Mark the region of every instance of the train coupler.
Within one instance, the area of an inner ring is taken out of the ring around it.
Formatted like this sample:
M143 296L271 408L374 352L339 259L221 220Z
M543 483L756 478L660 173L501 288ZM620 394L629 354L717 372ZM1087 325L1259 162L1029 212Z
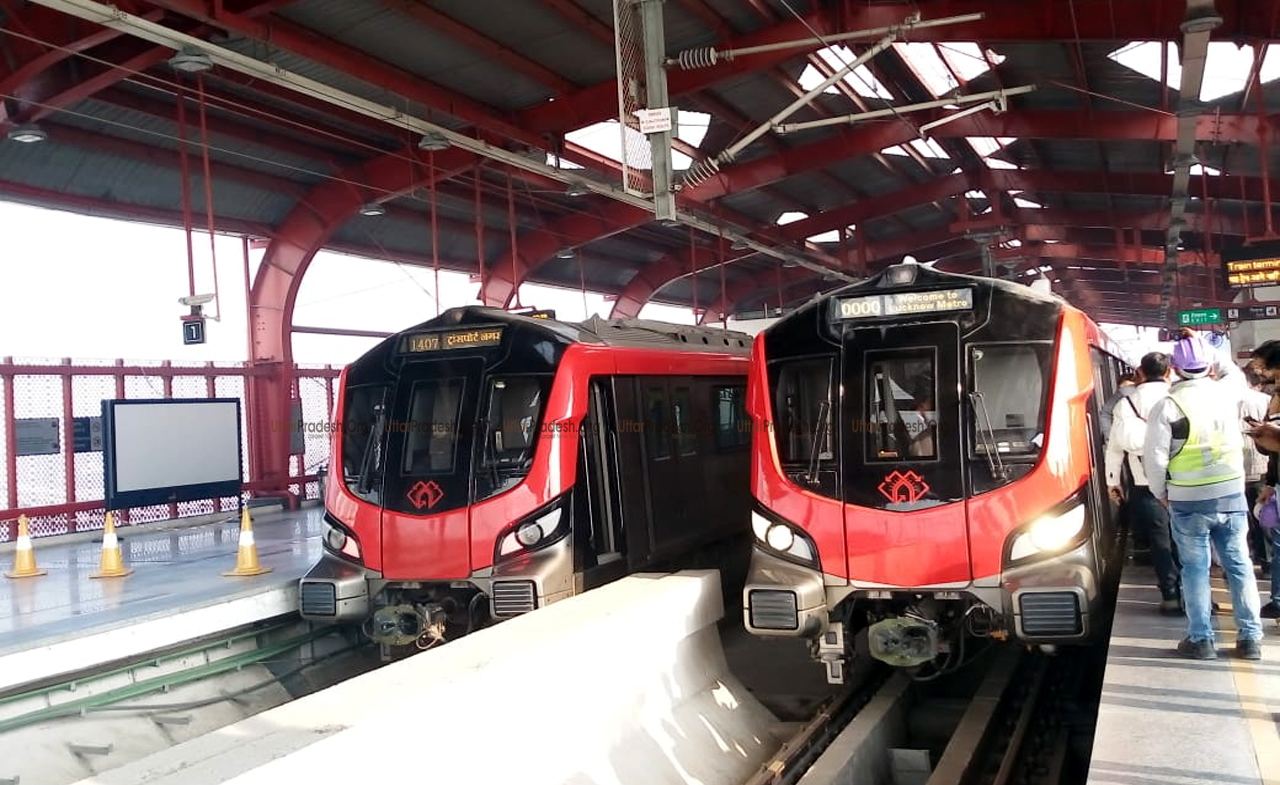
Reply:
M912 667L932 661L944 650L938 634L938 625L931 621L914 618L896 617L882 620L871 625L867 631L868 647L873 657L894 667Z
M828 684L845 684L845 672L849 657L849 653L847 649L844 626L840 622L828 626L816 643L816 654L818 661L824 665Z

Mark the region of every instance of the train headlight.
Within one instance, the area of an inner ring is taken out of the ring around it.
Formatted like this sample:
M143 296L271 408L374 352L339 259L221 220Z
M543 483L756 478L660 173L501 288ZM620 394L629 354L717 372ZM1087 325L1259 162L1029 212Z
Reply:
M322 536L324 546L329 550L358 561L361 557L360 547L357 539L345 530L325 520L325 529Z
M516 530L514 535L517 542L521 545L527 547L534 545L542 539L544 535L543 528L537 523L531 522L523 524Z
M568 513L564 504L558 499L550 508L537 512L507 529L498 539L497 557L501 558L544 547L562 538L568 531Z
M1016 561L1039 554L1062 551L1078 539L1084 530L1086 521L1084 504L1077 505L1059 514L1044 515L1030 524L1015 539L1010 549L1009 560Z
M767 549L792 560L816 566L816 550L807 536L789 524L771 520L760 513L753 511L751 515L752 529L758 543L764 545Z

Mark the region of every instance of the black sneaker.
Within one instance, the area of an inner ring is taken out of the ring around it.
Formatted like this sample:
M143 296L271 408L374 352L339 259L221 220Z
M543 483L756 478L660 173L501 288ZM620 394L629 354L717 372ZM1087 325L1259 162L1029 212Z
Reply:
M1268 619L1280 619L1280 604L1277 604L1274 600L1262 606L1260 613L1261 618Z
M1247 660L1260 660L1262 657L1262 652L1261 641L1256 639L1239 639L1236 645L1236 654L1239 658Z
M1171 616L1182 615L1184 611L1180 599L1176 598L1166 599L1161 601L1159 608L1160 614Z
M1213 643L1211 640L1192 641L1188 638L1184 638L1177 646L1177 653L1182 656L1193 659L1208 660L1217 658L1217 653Z

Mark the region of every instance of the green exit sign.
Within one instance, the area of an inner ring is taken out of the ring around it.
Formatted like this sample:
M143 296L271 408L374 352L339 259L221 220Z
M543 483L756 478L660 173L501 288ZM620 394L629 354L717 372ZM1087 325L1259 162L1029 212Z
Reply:
M1221 309L1217 308L1204 308L1200 309L1179 311L1179 326L1190 326L1221 323L1222 319Z

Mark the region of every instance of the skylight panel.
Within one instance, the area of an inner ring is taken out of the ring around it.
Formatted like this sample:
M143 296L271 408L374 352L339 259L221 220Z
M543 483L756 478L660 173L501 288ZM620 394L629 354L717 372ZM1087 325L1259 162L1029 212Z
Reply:
M987 199L986 195L981 191L977 190L970 190L965 193L966 197L973 199Z
M1161 54L1163 47L1162 43L1151 41L1139 42L1135 41L1109 53L1108 58L1158 82L1161 78ZM1177 47L1169 46L1167 57L1167 80L1165 84L1175 90L1179 90L1181 82L1181 65L1179 61Z
M1014 204L1018 207L1036 209L1043 209L1045 205L1020 197L1014 197Z
M907 156L910 155L905 148L899 145L883 149L879 152L884 155Z
M988 167L994 169L1019 169L1018 165L992 156L1016 140L1016 138L1000 137L996 138L990 137L966 137L967 141L974 150L985 162Z
M966 83L988 72L991 67L988 60L997 65L1004 61L1004 57L988 50L986 57L976 42L953 42L935 45L931 43L915 42L900 42L892 45L918 78L935 98L947 94L960 87L955 76Z
M775 222L778 225L784 225L808 218L809 214L802 212L794 211L792 212L785 212L780 215Z
M593 124L570 132L565 135L566 140L602 156L620 162L622 158L622 143L617 120L610 120ZM710 114L679 110L675 137L694 147L700 146L709 128ZM651 169L651 160L647 137L635 129L627 127L628 166L638 169ZM672 167L674 171L686 170L692 161L687 155L672 149ZM565 169L581 169L581 166L561 158L558 165ZM547 153L547 165L557 165L555 154Z
M1246 88L1256 50L1250 45L1239 47L1228 41L1211 41L1208 46L1205 68L1199 99L1207 102L1242 92ZM1109 58L1153 80L1161 80L1161 44L1157 42L1133 42L1109 54ZM1265 84L1280 78L1280 53L1274 44L1270 44L1264 57L1260 73L1261 81ZM1172 46L1168 48L1167 77L1165 84L1172 89L1181 90L1181 66L1178 60L1177 48Z
M840 232L839 228L827 231L804 238L808 241L816 243L836 243L841 241ZM856 229L856 225L851 225L847 227L847 231L850 235Z
M863 97L891 100L893 96L871 72L864 63L844 77L843 81L857 94ZM856 59L856 55L845 46L823 48L817 52L830 69L838 71ZM806 90L814 88L827 77L810 63L804 70L799 79L800 86ZM833 84L827 88L823 93L834 94L839 92Z
M932 137L928 139L919 139L913 140L910 144L913 148L923 156L927 158L946 159L950 157Z

